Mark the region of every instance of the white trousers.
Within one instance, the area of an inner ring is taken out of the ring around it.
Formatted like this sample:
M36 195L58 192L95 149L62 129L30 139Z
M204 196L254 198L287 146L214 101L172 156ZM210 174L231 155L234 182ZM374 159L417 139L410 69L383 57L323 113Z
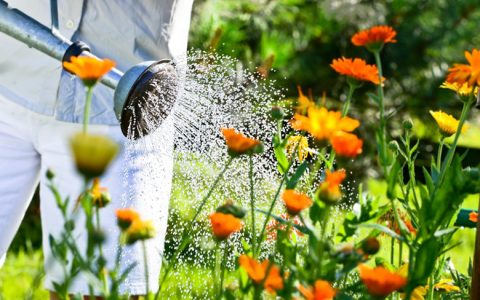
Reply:
M41 115L30 111L0 96L0 258L4 256L21 222L36 187L40 182L40 203L46 273L45 284L47 289L53 290L52 282L62 282L64 274L61 267L52 256L49 243L49 236L58 237L64 228L63 219L52 194L46 185L46 172L49 168L56 174L55 181L63 198L70 197L70 205L74 205L83 187L82 179L77 173L72 159L69 144L70 137L81 130L81 125L57 121L52 117ZM138 210L143 219L152 219L157 229L157 237L147 242L148 265L151 289L157 289L167 222L173 164L173 120L170 116L156 132L133 145L122 135L119 126L94 125L89 127L89 132L105 134L119 142L122 149L116 159L101 179L101 186L107 187L112 197L112 203L101 211L101 227L108 237L102 249L111 267L118 247L119 232L116 225L115 210L120 207L132 207ZM139 244L125 248L121 260L123 268L135 262L136 266L130 274L121 289L123 293L133 295L145 293L144 265L141 246ZM86 244L84 220L80 218L76 224L75 235L80 249L84 249ZM87 277L81 274L71 287L71 291L88 294Z

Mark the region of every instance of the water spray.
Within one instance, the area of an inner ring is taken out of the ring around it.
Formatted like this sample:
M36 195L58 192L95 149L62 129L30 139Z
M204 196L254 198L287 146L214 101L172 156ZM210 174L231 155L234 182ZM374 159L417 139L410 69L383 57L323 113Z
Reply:
M116 116L120 123L123 135L131 139L137 139L149 134L159 127L172 110L177 96L177 71L171 60L165 59L157 61L146 61L132 67L124 73L117 69L113 69L101 79L101 83L115 90L114 97L114 109ZM60 61L70 61L71 56L87 56L96 57L90 50L88 45L80 41L72 42L61 35L55 27L51 29L18 10L8 7L7 2L0 0L0 31L51 57Z

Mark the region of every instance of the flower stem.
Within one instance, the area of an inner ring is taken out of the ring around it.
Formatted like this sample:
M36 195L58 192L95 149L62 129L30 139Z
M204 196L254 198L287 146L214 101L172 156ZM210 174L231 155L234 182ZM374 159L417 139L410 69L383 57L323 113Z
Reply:
M257 250L256 245L256 236L255 221L254 190L253 166L253 155L249 155L249 170L250 190L250 199L251 217L252 225L251 223L252 237L252 245L254 256L255 256Z
M452 143L443 163L441 167L438 184L435 186L439 187L442 183L445 176L446 171L450 166L452 162L461 131L472 106L475 100L472 93L471 97L464 104L462 110L461 115L453 143Z
M230 157L222 170L217 176L209 190L202 200L194 216L189 223L185 228L182 234L182 238L180 240L179 247L175 251L172 256L171 262L169 263L165 272L160 282L158 290L155 295L155 300L157 300L161 292L162 286L169 274L172 268L176 263L178 259L179 255L184 249L187 245L186 240L194 223L211 195L232 162L234 158Z
M265 233L266 227L269 220L272 214L273 210L274 207L278 198L284 183L286 181L289 171L291 168L295 160L295 156L297 152L298 148L298 144L297 147L292 155L292 158L284 174L277 190L269 208L267 215L263 224L261 232L259 238L262 239Z
M93 86L90 86L86 87L86 98L84 110L83 123L83 133L86 134L87 132L89 121L90 108L93 94Z
M385 110L384 97L383 86L382 82L383 74L381 61L380 54L380 49L373 52L375 59L378 71L379 78L378 91L378 102L380 113L380 123L379 127L380 133L380 162L384 172L385 177L387 174L387 146L386 125Z
M218 296L219 294L218 299L222 299L223 295L223 286L225 274L226 264L228 253L228 246L225 242L224 247L225 245L224 249L223 258L221 264L221 273L219 291Z
M349 89L348 93L347 98L343 106L342 113L342 117L344 117L348 114L352 98L354 92L357 87L355 84L351 83L349 83Z
M149 286L149 280L148 261L147 254L146 243L143 239L142 241L143 258L144 262L144 273L146 284L146 294L145 299L147 300L151 299L151 296Z

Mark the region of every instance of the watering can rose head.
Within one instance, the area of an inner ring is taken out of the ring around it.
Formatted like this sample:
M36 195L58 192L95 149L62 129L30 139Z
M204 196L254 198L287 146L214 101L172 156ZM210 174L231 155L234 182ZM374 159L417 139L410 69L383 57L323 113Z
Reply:
M232 128L222 128L221 130L227 145L228 152L232 157L236 157L245 154L254 154L263 152L263 146L261 141L248 137Z
M119 149L118 144L108 137L101 135L78 133L70 140L70 144L73 154L77 170L84 176L89 179L101 176L116 155Z
M94 57L79 56L81 57L72 57L70 62L64 62L63 65L66 70L78 76L83 82L85 86L90 87L94 86L98 81L102 77L107 73L115 66L115 62L108 59L100 60Z

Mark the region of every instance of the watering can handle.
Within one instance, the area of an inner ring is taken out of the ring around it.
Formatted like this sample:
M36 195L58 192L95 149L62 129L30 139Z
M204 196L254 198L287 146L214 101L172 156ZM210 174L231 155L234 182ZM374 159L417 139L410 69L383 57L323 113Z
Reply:
M73 43L69 40L65 38L56 30L52 30L20 11L16 9L9 8L7 2L0 0L0 31L24 43L30 47L34 48L60 61L68 59L73 55L77 56L80 55L95 56L87 51L81 51L89 48L83 43L79 42ZM124 74L118 70L114 68L100 80L106 86L115 89L120 79Z
M58 15L58 5L57 0L50 0L51 17L52 31L58 31L59 26Z

